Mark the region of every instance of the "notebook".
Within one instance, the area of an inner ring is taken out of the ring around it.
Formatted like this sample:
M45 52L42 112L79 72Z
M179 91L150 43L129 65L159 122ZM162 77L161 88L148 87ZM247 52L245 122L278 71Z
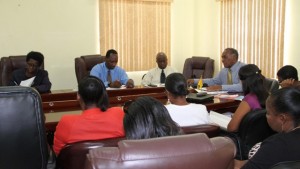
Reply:
M213 100L214 98L214 96L212 95L196 96L198 95L195 93L189 93L186 98L187 101L191 103L200 103Z

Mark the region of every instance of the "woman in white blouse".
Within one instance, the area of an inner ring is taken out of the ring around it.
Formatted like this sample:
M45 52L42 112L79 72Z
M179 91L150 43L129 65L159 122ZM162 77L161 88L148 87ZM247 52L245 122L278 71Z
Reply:
M201 104L188 103L186 100L186 96L187 96L189 92L187 88L187 82L184 76L180 73L173 73L169 75L168 75L166 79L165 86L166 91L170 104L166 105L166 107L168 110L172 119L181 127L186 126L191 126L210 123L209 122L209 115L206 106Z

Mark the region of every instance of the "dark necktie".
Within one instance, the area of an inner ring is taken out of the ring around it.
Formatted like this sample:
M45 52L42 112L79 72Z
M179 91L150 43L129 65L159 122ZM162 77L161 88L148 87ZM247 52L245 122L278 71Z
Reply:
M166 78L163 68L161 74L160 79L160 83L165 83Z
M112 81L111 73L109 69L107 75L107 80L109 83L109 85Z

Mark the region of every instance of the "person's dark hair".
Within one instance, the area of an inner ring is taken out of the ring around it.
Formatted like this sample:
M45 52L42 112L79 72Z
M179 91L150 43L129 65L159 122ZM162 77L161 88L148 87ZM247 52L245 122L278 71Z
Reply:
M185 96L190 92L187 89L187 81L184 76L180 73L173 73L168 75L165 82L165 86L166 90L175 96L175 97L180 96Z
M26 57L26 62L27 62L31 59L36 60L38 62L38 66L40 67L44 61L44 58L43 54L39 52L32 51L28 53Z
M106 111L109 105L109 101L105 86L101 80L100 80L96 77L92 76L88 76L80 81L78 85L78 92L83 101L87 106L89 105L96 104L102 111Z
M294 66L290 65L285 65L287 66L284 66L278 70L277 75L278 77L282 78L282 80L290 79L291 78L296 80L297 82L298 80L298 75L297 70Z
M261 71L256 65L252 64L247 64L249 65L242 66L239 71L239 77L242 82L242 86L244 95L247 95L248 93L252 93L256 95L262 108L265 108L265 102L269 94L268 91L265 86L265 78L261 73Z
M118 54L116 50L112 49L108 50L106 54L106 58L109 58L110 56L110 54Z
M235 55L238 60L239 55L238 51L236 49L232 48L226 48L225 50L227 53L228 51L230 55L231 54Z
M143 139L160 137L167 136L177 135L180 133L180 129L176 122L174 122L170 116L168 111L162 103L155 99L147 96L143 96L138 98L132 102L125 113L123 123L126 136L127 139Z
M275 111L275 113L281 114L283 113L287 113L291 115L294 121L294 125L299 127L300 123L300 89L295 87L286 87L275 91L269 96L271 107L273 107Z

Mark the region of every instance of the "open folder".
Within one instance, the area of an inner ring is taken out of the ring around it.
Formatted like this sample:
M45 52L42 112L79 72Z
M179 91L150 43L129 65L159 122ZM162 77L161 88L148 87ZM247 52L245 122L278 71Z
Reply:
M20 86L31 87L31 85L32 85L35 78L35 76L26 80L21 81Z
M210 120L214 123L218 124L222 130L228 131L227 130L227 126L231 119L232 118L227 115L222 114L212 111L210 111Z

